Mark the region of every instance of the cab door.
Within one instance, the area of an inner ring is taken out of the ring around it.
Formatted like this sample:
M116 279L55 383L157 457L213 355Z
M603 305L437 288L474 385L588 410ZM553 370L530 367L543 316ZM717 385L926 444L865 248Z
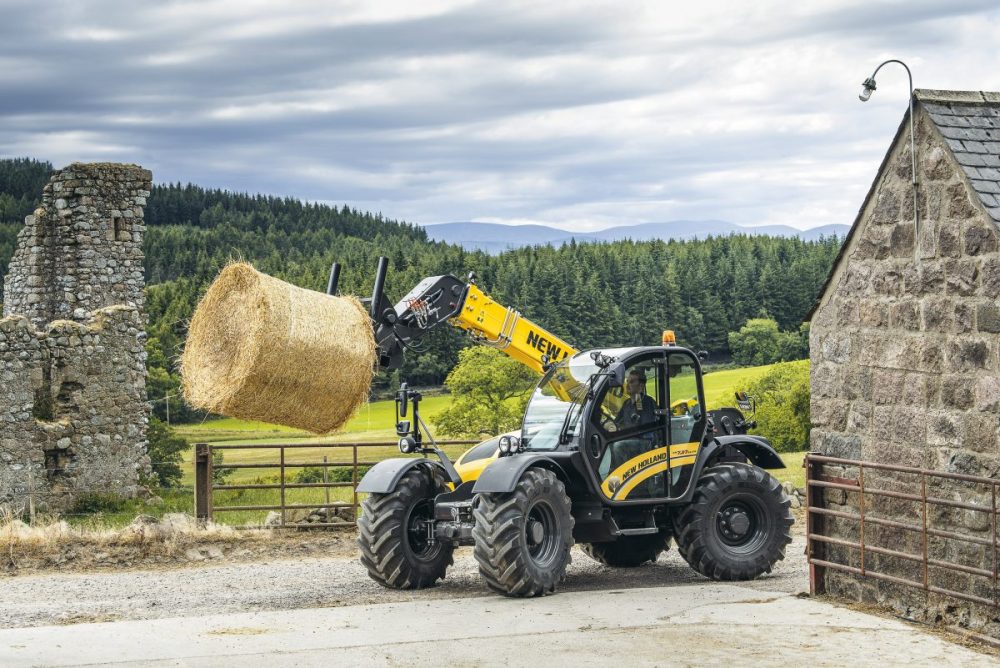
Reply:
M669 350L665 355L668 397L670 409L668 436L669 452L668 467L670 474L667 482L669 498L675 498L683 496L691 481L695 462L704 437L707 421L700 363L691 353L685 350Z
M663 500L669 493L667 445L669 441L669 393L667 385L666 360L662 353L650 353L626 362L624 385L616 387L605 386L595 403L591 418L590 461L605 499L616 502Z

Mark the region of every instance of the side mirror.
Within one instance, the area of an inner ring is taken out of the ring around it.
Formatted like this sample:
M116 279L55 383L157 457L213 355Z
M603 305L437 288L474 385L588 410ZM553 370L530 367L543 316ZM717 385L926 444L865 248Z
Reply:
M699 360L699 361L704 362L708 360L709 359L709 355L708 351L703 350L697 352L697 356Z
M403 382L400 386L397 396L398 417L405 417L407 413L408 403L408 392L407 383Z
M625 380L625 365L621 362L614 362L609 368L608 372L610 376L610 381L611 387L623 387Z
M745 413L749 412L755 415L756 409L756 401L754 397L750 397L745 391L739 391L735 393L738 408Z

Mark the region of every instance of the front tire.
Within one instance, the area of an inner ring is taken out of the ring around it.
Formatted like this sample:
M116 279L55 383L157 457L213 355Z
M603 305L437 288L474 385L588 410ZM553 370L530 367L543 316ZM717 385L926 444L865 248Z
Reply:
M660 533L654 534L631 536L623 536L612 542L593 543L581 545L582 551L590 557L601 564L613 567L637 567L649 562L655 562L661 553L669 549L671 541L671 532L662 529Z
M574 523L564 485L552 471L533 467L525 472L512 493L480 494L474 507L475 521L473 536L475 543L474 555L480 567L480 573L489 588L507 596L532 597L554 591L557 584L564 579L566 569L571 560L570 549L573 544L572 531Z
M774 564L785 557L785 548L791 541L790 528L794 521L790 509L790 500L785 496L779 483L763 469L746 464L731 463L711 467L701 474L691 504L684 508L676 522L678 551L694 570L714 580L750 580L770 571Z
M388 588L401 589L418 589L433 586L437 580L444 578L448 566L453 564L453 544L438 541L430 545L426 537L425 521L433 518L433 499L439 493L448 490L439 473L420 469L412 469L403 475L393 492L386 494L370 494L361 504L361 516L358 520L358 542L361 552L361 562L375 581Z

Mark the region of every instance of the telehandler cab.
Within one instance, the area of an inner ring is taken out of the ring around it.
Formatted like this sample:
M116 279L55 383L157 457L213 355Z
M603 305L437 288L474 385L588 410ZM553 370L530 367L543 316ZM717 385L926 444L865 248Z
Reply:
M544 372L527 405L520 433L464 453L457 468L435 443L420 414L420 394L402 385L396 397L398 445L403 453L425 456L382 460L367 473L356 489L367 494L358 523L361 560L373 579L388 587L407 589L427 587L444 577L456 545L472 545L483 579L491 589L510 596L536 596L553 591L565 575L574 541L593 559L612 566L637 566L655 559L674 539L683 558L698 572L715 580L748 580L770 571L790 542L791 506L779 483L764 470L785 466L766 439L746 433L756 424L735 407L706 411L700 356L676 344L673 332L664 332L662 345L576 351L510 309L498 306L475 286L448 275L425 279L394 307L387 307L383 293L386 263L382 258L370 307L383 367L398 367L403 351L439 323L447 321L469 331L477 341L496 346ZM755 410L751 398L739 393L736 401L742 410ZM337 264L332 271L329 292L335 292Z

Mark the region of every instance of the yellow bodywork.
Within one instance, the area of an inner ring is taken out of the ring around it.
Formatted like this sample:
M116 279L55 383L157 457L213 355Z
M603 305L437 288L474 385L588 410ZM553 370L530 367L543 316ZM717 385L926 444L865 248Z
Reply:
M474 284L470 284L461 311L449 322L468 333L476 342L496 348L540 374L544 372L543 357L547 356L548 363L553 364L578 352L574 347L522 316L519 312L496 302Z
M468 462L463 462L461 457L455 465L456 470L464 483L473 480L477 480L487 466L499 458L499 450L495 450L491 456L478 459Z
M663 446L643 453L626 461L609 473L602 485L603 492L610 500L625 500L638 485L654 475L679 467L694 464L700 444L696 442L669 445L670 460L668 468L667 455L667 447Z
M577 353L576 349L560 338L535 324L515 310L498 303L474 284L470 284L460 311L450 320L451 324L469 333L472 339L478 343L496 348L540 374L544 373L546 363L553 364ZM476 480L487 466L498 458L499 452L495 450L492 456L464 462L467 452L456 462L456 469L463 482Z

